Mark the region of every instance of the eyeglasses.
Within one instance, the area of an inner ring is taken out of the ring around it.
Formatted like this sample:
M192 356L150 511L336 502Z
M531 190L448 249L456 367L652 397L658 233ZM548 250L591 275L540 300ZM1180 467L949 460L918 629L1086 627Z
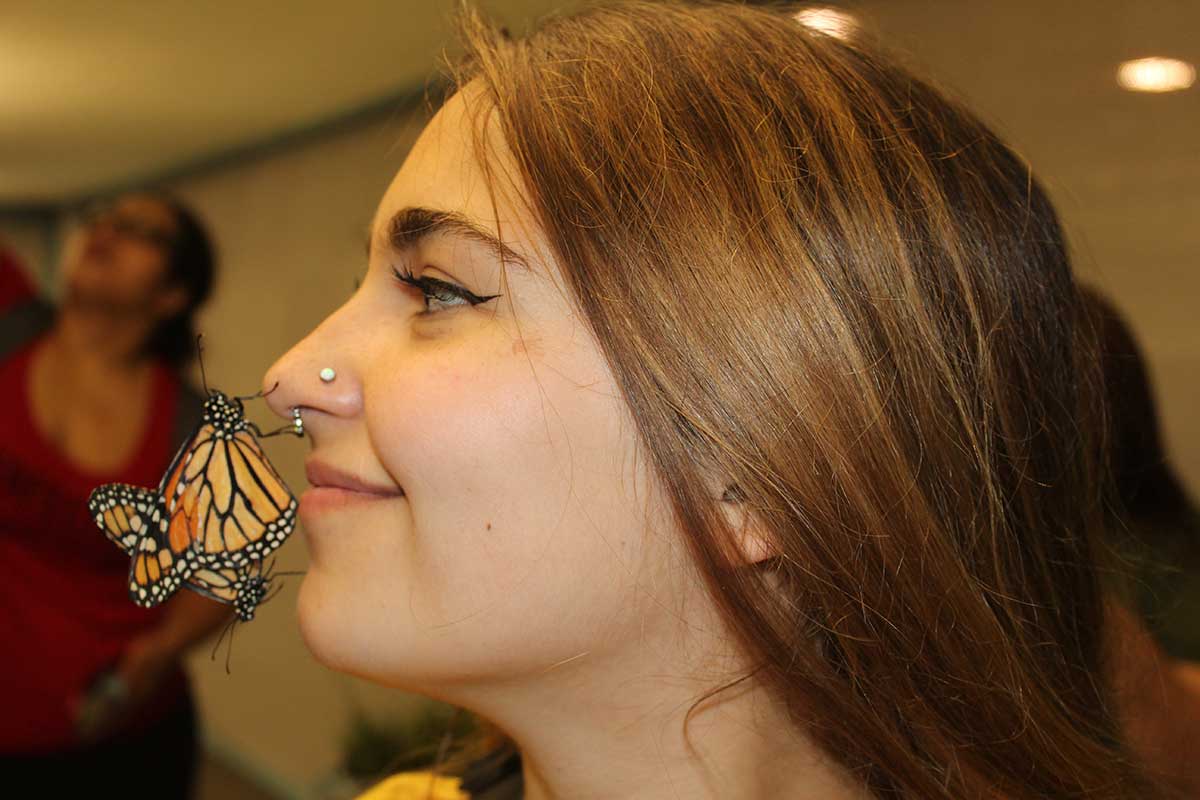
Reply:
M85 210L81 216L81 222L84 227L91 228L105 224L120 237L165 249L172 247L176 239L175 234L149 222L119 211L111 206L99 206Z

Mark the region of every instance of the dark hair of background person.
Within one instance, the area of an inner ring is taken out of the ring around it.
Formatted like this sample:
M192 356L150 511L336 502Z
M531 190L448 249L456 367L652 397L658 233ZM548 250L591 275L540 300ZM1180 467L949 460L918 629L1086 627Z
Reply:
M462 16L468 51L456 84L482 86L478 112L502 129L525 195L570 293L598 339L638 427L642 447L727 626L754 663L750 677L768 687L812 739L881 798L1149 798L1157 795L1123 738L1104 668L1108 629L1098 563L1105 532L1103 386L1094 331L1080 301L1055 211L1027 165L966 109L858 39L846 42L805 29L786 13L735 5L627 2L552 20L515 42L465 8ZM762 564L743 566L713 480L728 483L775 556ZM476 148L495 192L506 191L481 125Z
M1108 407L1109 473L1113 484L1111 542L1127 565L1121 576L1131 601L1167 652L1177 658L1200 661L1200 626L1197 622L1200 605L1200 510L1171 465L1164 445L1150 376L1143 356L1131 329L1113 304L1094 288L1084 287L1083 296L1100 329L1101 357Z
M215 281L216 263L215 250L208 232L197 216L173 196L162 192L150 192L149 196L160 202L171 211L175 219L177 229L168 251L167 278L169 283L180 286L186 291L188 302L180 312L158 324L151 334L146 345L147 354L160 359L176 369L184 369L196 356L197 349L194 315L210 295Z
M1152 388L1145 361L1130 329L1116 308L1094 288L1084 287L1084 298L1098 317L1101 332L1102 362L1110 415L1110 460L1120 514L1147 523L1142 533L1149 536L1168 535L1193 518L1198 511L1171 465L1164 447Z

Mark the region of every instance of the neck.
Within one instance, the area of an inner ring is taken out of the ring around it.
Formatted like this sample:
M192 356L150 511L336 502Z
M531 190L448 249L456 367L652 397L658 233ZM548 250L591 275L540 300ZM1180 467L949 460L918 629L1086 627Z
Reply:
M151 330L151 324L141 319L72 308L69 304L61 309L48 337L50 347L56 359L69 366L81 377L102 373L109 375L132 375L143 371L149 364L150 359L142 353L142 348Z
M527 800L563 799L582 800L647 800L687 798L780 797L837 800L868 797L865 789L812 743L759 684L749 678L700 702L711 690L729 684L745 671L730 658L700 660L689 647L672 667L663 665L662 650L646 645L632 661L629 652L602 663L586 654L540 676L535 686L481 689L462 703L491 720L514 739L522 755Z

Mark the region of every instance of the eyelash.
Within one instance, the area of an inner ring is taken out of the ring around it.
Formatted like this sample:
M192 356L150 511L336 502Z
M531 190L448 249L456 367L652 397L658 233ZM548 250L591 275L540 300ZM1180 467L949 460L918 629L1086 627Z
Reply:
M501 295L479 296L458 285L430 277L416 277L408 270L402 271L392 266L393 277L400 282L419 289L422 293L425 307L425 313L430 313L441 309L430 308L430 300L434 301L445 307L452 307L464 303L473 306L495 299ZM463 302L450 302L456 299Z

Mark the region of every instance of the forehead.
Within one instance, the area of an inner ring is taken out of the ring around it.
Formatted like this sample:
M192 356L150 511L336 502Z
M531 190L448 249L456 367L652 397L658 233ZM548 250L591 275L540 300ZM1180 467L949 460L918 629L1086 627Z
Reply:
M168 230L173 230L176 226L176 222L173 212L162 202L152 197L145 195L127 195L119 198L112 206L122 213L140 220Z
M534 263L542 262L543 247L538 227L521 200L525 195L513 161L487 100L477 88L470 85L452 96L437 112L422 132L388 189L377 210L372 227L373 245L384 246L389 219L402 208L419 207L460 213ZM480 162L475 140L481 133L491 175Z

